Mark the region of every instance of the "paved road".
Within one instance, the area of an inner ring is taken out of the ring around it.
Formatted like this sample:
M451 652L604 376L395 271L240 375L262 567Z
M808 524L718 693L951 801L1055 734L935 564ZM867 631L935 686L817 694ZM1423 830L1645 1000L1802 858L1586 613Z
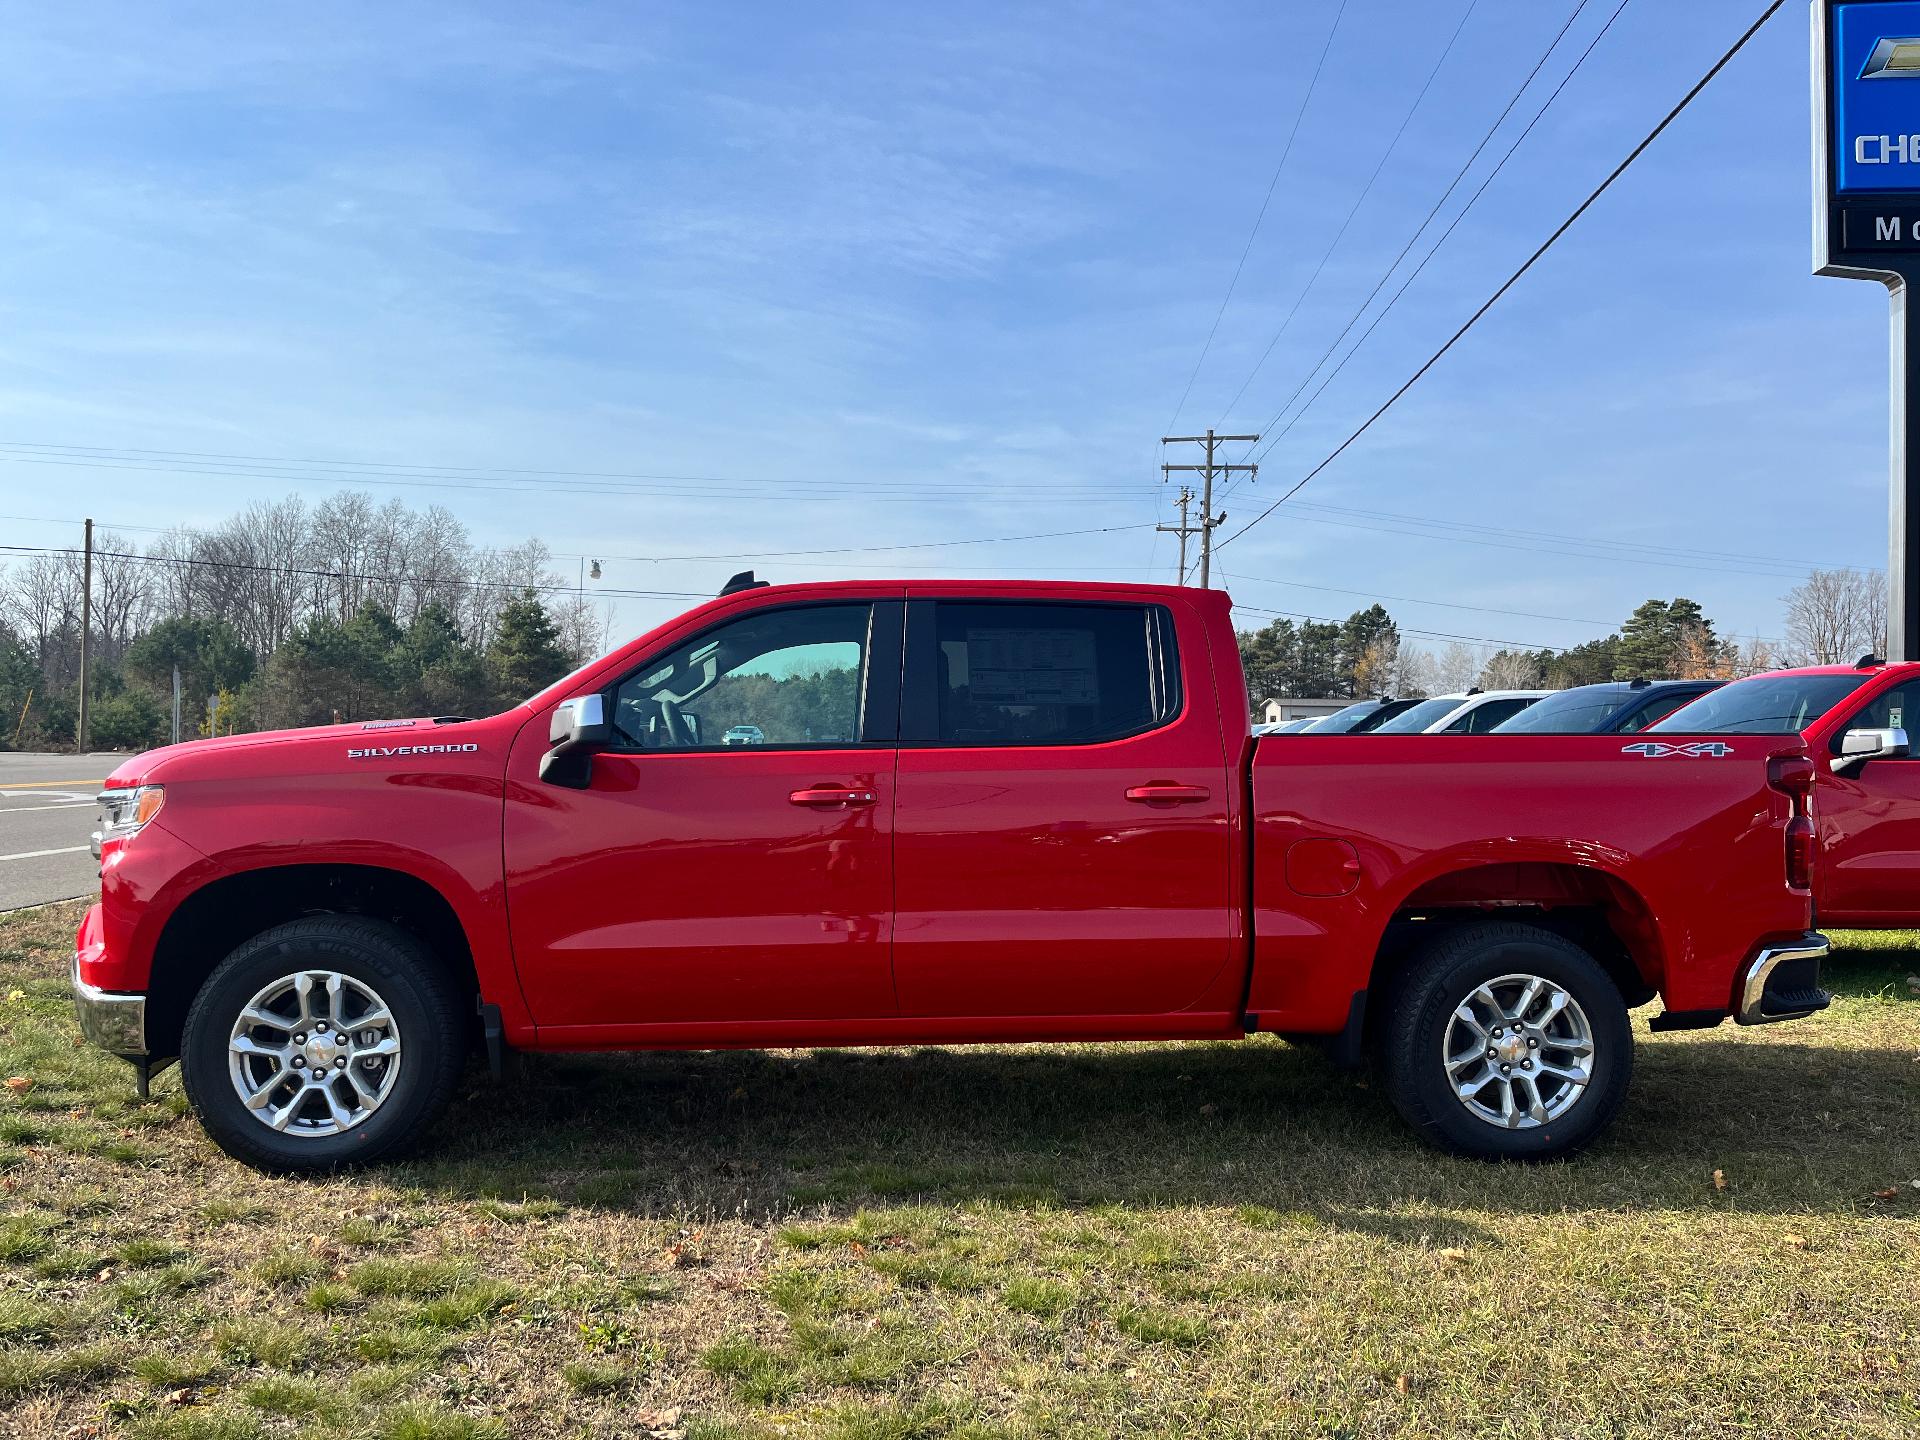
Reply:
M97 888L97 868L87 846L96 818L93 799L106 775L126 757L116 754L62 755L0 752L0 910L84 895Z

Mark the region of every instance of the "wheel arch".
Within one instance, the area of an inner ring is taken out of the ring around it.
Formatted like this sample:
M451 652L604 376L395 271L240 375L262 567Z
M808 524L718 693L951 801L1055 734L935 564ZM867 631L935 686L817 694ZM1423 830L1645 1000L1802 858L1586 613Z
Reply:
M1383 1007L1371 1002L1382 997L1440 927L1455 927L1480 921L1523 921L1559 935L1590 953L1617 985L1630 1008L1646 1003L1661 991L1667 964L1662 934L1652 908L1634 886L1612 871L1563 861L1529 860L1466 865L1424 879L1395 906L1376 949L1368 979L1371 1012Z
M385 920L413 936L466 994L477 997L480 990L471 941L452 903L428 882L398 869L355 864L319 863L251 868L213 881L184 899L169 916L156 944L148 988L147 1044L154 1057L176 1055L186 1016L196 994L217 965L241 943L279 924L314 915L343 914Z

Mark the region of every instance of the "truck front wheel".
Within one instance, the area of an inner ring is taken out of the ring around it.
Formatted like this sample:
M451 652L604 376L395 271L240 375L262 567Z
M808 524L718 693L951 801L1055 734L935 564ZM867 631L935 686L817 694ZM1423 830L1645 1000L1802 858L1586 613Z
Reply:
M1574 1152L1594 1139L1614 1117L1625 1095L1632 1066L1632 1032L1626 1004L1612 978L1585 950L1556 933L1521 923L1468 924L1445 932L1422 952L1396 985L1381 1039L1390 1098L1418 1133L1447 1151L1480 1158L1548 1159Z
M413 937L384 921L330 914L282 924L242 944L215 969L197 995L186 1020L180 1055L184 1088L205 1130L226 1153L249 1165L275 1172L324 1171L385 1156L415 1141L446 1105L458 1080L467 1042L458 988Z

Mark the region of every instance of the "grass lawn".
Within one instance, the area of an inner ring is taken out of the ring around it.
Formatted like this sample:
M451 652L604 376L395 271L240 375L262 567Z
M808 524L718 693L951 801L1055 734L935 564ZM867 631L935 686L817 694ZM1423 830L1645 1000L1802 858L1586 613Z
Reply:
M1856 936L1828 973L1842 996L1828 1013L1794 1025L1642 1038L1628 1110L1602 1146L1576 1162L1527 1168L1447 1160L1411 1142L1374 1088L1282 1043L521 1058L498 1085L478 1071L419 1159L328 1181L266 1179L227 1160L200 1134L170 1073L141 1106L128 1067L80 1045L65 995L75 904L1 917L0 1226L0 1434L133 1437L838 1436L853 1440L1005 1435L1913 1436L1920 1433L1920 988L1914 936Z

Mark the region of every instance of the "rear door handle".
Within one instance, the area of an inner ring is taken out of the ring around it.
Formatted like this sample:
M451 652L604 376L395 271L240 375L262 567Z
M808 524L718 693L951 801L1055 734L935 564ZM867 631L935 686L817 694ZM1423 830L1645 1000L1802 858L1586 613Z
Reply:
M845 787L813 787L793 790L788 797L792 804L822 808L867 806L875 803L876 796L874 791Z
M1129 787L1124 793L1127 800L1142 803L1192 803L1203 802L1211 798L1209 789L1203 786L1162 782L1155 782Z

